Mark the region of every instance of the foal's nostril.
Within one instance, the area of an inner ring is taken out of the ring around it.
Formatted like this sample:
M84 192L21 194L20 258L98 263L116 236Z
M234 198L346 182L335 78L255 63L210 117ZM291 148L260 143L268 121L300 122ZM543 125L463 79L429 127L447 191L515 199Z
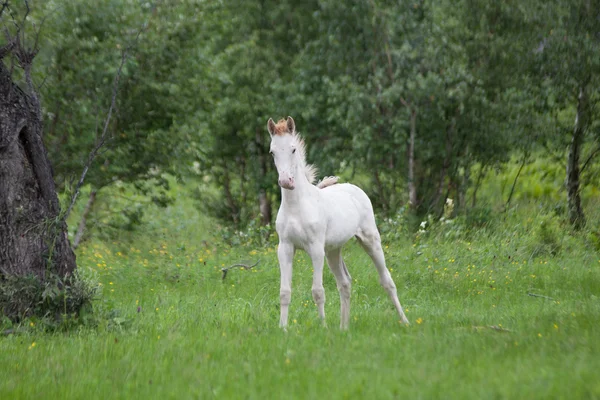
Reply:
M287 189L293 189L295 185L295 181L293 177L284 177L286 178L281 178L278 180L279 186L280 186Z

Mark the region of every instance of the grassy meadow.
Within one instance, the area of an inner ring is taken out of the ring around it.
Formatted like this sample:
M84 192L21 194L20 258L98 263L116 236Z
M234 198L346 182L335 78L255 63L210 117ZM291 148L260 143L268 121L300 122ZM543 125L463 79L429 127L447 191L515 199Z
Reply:
M47 330L43 321L29 320L11 328L17 333L0 336L0 399L40 398L123 399L242 398L423 399L542 398L587 399L600 398L600 255L584 234L566 235L561 225L534 209L511 209L486 227L471 232L459 229L459 221L413 235L387 227L384 233L386 257L411 326L401 326L366 254L354 242L347 245L344 255L353 280L350 331L339 331L339 299L332 273L325 271L327 328L320 325L311 294L311 266L305 253L296 254L289 331L279 330L279 276L275 244L227 246L220 238L215 223L200 215L183 195L171 207L148 214L143 228L108 241L90 240L78 248L78 262L82 275L101 284L92 314L82 316L83 323L69 329ZM240 262L255 263L260 263L250 270L232 269L223 281L221 268Z

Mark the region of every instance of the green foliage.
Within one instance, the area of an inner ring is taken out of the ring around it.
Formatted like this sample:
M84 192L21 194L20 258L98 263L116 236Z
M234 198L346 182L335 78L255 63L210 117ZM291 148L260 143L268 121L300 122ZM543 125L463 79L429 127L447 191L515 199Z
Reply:
M201 181L199 197L219 219L241 230L259 215L259 202L274 212L279 196L274 168L269 157L265 120L293 115L308 144L308 159L320 167L322 175L346 174L349 182L359 177L378 211L392 217L407 203L410 115L415 114L414 168L418 216L442 215L446 198L456 199L456 214L469 215L468 193L478 189L477 178L471 175L475 165L488 172L505 164L543 154L551 155L552 161L527 163L525 169L540 168L537 174L527 174L514 198L564 202L564 194L553 181L564 181L564 150L569 142L576 109L576 94L583 81L589 87L591 106L581 163L587 163L581 181L585 191L597 192L597 99L598 40L594 32L594 2L539 2L511 5L474 0L403 3L350 1L260 2L229 0L217 3L188 1L157 3L117 0L94 2L93 18L88 3L80 0L52 0L29 15L36 26L45 18L36 79L42 82L46 122L45 138L60 186L67 186L78 176L101 127L111 95L111 84L123 49L129 49L107 145L90 170L87 182L97 191L120 182L154 186L156 191L169 192L164 180L154 179L164 173ZM516 172L511 166L500 183L506 197Z
M590 229L587 238L593 249L600 253L600 230L598 229Z
M221 240L226 244L233 247L242 246L260 248L264 248L268 246L275 246L277 243L274 228L270 225L262 225L259 217L257 217L250 221L246 227L242 230L236 230L227 226L219 226L218 233Z
M544 216L536 221L537 226L533 232L535 241L534 243L533 256L542 256L546 255L555 256L560 252L562 247L561 240L565 227L560 225L556 218L549 216Z
M77 274L63 279L56 276L46 277L43 281L34 276L5 276L0 283L0 306L3 316L14 322L19 322L26 318L33 318L45 320L48 326L59 327L65 327L76 322L79 316L85 315L86 309L90 307L92 300L96 298L98 286L94 281Z
M494 216L494 212L492 208L488 206L478 206L469 209L467 213L464 217L466 226L475 229L479 229L489 227L495 220Z

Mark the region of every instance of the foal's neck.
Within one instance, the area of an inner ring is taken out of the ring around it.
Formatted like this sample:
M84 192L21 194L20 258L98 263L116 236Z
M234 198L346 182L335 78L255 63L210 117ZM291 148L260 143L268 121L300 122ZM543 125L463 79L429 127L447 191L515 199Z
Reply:
M306 177L305 172L299 168L295 175L296 177L296 184L294 190L290 190L282 188L282 203L292 208L297 207L300 203L301 199L309 195L311 191L316 190L316 187L310 183Z

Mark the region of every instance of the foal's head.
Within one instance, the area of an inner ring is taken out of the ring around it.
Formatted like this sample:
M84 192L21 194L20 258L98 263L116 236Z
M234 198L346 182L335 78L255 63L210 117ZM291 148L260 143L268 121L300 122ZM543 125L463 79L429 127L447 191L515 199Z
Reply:
M268 120L268 130L271 137L270 152L273 156L274 160L279 176L278 184L284 189L293 190L296 186L296 178L301 175L305 175L309 182L313 183L316 172L312 165L306 165L304 151L305 153L304 143L295 130L295 122L290 116L286 120L282 119L276 123L271 119Z

